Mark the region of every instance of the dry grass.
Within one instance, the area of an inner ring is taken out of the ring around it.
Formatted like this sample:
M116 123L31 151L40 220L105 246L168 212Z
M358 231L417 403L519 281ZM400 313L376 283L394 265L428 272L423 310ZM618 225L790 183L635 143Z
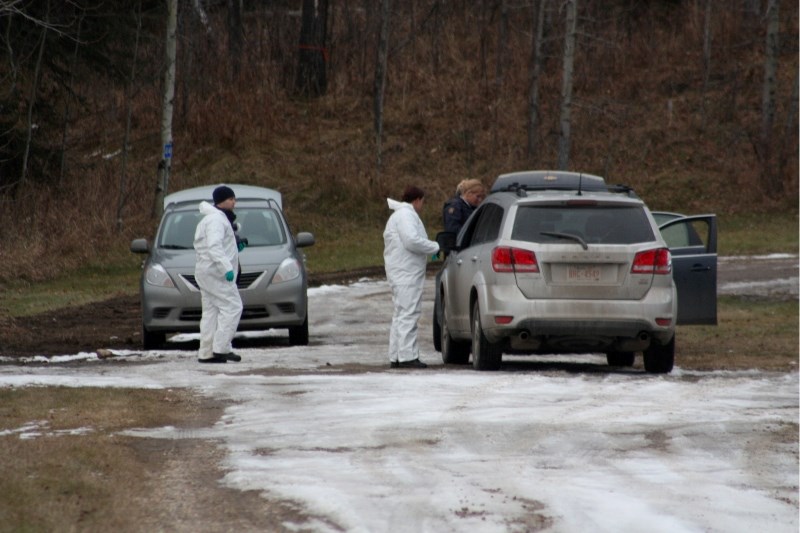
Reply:
M4 457L0 487L3 496L0 500L0 532L36 531L287 531L284 522L296 520L301 517L289 504L267 501L256 493L224 489L218 483L223 474L217 467L223 453L213 443L191 438L169 441L121 436L117 433L125 429L176 426L190 435L192 428L209 427L220 417L223 406L179 390L144 390L99 388L30 388L0 390L0 452Z
M149 476L155 475L133 448L131 440L114 434L124 429L174 424L179 426L200 415L201 403L190 395L175 391L156 391L50 387L46 388L0 389L0 402L3 406L0 422L0 453L5 457L0 485L0 513L4 518L1 528L5 531L51 531L68 530L70 524L84 530L116 529L127 524L135 505L134 498L119 498L119 486L127 486L132 496L141 493ZM221 413L221 408L206 410L206 421L212 420Z
M798 301L784 301L780 302L720 296L718 303L718 326L679 326L677 330L676 363L680 368L703 370L725 369L730 370L754 369L798 372L798 341L800 337L798 330Z

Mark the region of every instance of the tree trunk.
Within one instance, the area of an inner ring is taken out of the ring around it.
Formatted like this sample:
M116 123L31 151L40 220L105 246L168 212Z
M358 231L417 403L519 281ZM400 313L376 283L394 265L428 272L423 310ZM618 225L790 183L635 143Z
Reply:
M574 60L576 40L577 12L577 0L565 0L566 12L566 26L564 46L562 87L561 98L560 128L558 152L558 170L568 170L570 160L572 95Z
M302 21L299 48L299 61L295 89L298 95L310 97L317 97L325 94L327 87L327 75L326 70L327 56L326 39L328 0L303 0Z
M228 49L231 68L230 76L232 80L238 80L241 72L244 33L242 23L242 0L228 0Z
M389 25L390 7L390 0L381 0L379 17L380 25L375 71L374 88L374 127L376 143L377 165L378 173L382 165L382 157L381 153L382 147L383 119L384 96L385 92L387 74L388 58Z
M793 85L792 94L789 103L784 132L782 138L778 164L778 176L784 176L790 156L793 156L795 161L797 160L798 142L797 143L798 121L798 101L800 98L800 81L798 78L798 73L796 70Z
M45 24L42 29L42 33L37 60L36 64L27 113L27 126L26 139L20 176L20 183L24 183L26 180L34 127L33 120L33 110L36 102L39 82L46 43L46 39L49 25ZM48 14L49 16L49 1L47 5Z
M155 202L153 208L153 218L159 218L163 213L163 202L169 188L172 153L172 123L175 87L175 72L177 45L176 33L177 29L177 20L178 0L167 0L167 6L168 10L167 17L164 82L162 104L161 143L162 154L158 166Z
M58 187L61 188L63 184L66 167L67 137L70 118L71 104L73 96L68 93L65 99L64 121L63 125L59 171L58 183ZM80 48L81 38L81 30L84 14L83 12L78 20L76 33L75 44L71 61L70 66L68 86L72 88L77 64L78 53Z
M766 12L767 24L764 69L764 79L762 97L762 117L760 141L760 153L762 160L762 178L768 195L775 198L781 195L782 189L780 177L776 172L772 163L773 155L771 148L773 137L772 133L775 117L775 108L777 77L777 67L779 48L778 36L779 32L779 0L770 0Z
M539 95L539 86L543 61L542 54L542 49L544 30L544 17L547 0L538 0L538 7L535 19L535 27L532 38L532 48L530 68L530 82L528 94L528 120L527 143L527 157L531 166L534 164L538 150L537 141L540 122Z
M509 25L508 8L506 0L500 0L500 15L498 28L496 58L494 82L494 96L492 108L493 119L492 126L492 134L491 155L493 161L497 155L499 143L498 132L500 119L499 115L503 102L503 85L505 73L505 63L508 56L508 33Z
M133 92L133 86L136 80L136 71L139 43L142 25L141 0L138 1L135 14L136 28L135 39L131 63L130 74L129 78L126 82L125 94L126 100L126 124L124 134L122 152L122 162L119 183L118 199L116 217L116 226L118 233L123 229L122 214L125 206L126 198L127 165L130 142L130 135L132 126Z
M442 15L442 9L441 0L435 0L433 7L432 5L433 19L433 30L431 36L432 41L431 45L432 71L437 74L440 72L441 58L441 38L443 30Z
M712 0L706 0L705 6L704 25L703 56L703 79L701 109L701 130L705 130L707 119L707 108L706 104L711 68L711 26Z

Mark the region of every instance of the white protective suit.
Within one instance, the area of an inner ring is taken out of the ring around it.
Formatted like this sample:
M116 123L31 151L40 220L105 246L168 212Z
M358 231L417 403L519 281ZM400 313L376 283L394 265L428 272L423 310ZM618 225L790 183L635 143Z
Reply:
M225 276L228 271L238 272L238 249L234 232L231 223L223 212L208 202L200 202L199 211L205 215L198 225L194 236L194 246L196 253L195 277L201 291L202 313L200 324L200 338L199 359L211 359L214 353L227 354L232 352L232 340L237 329L242 310L242 304L235 280L227 281Z
M427 262L427 256L439 252L439 247L437 243L428 239L423 223L412 205L408 203L387 199L388 207L394 211L387 222L383 235L384 239L384 259L387 278L391 288L394 310L390 332L389 349L389 362L403 362L419 359L419 350L417 340L418 321L421 313L421 302Z

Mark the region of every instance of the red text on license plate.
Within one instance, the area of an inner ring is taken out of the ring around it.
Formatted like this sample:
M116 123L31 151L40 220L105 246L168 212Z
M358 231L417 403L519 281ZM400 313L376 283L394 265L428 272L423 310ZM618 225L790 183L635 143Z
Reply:
M602 273L601 268L595 265L569 265L567 271L567 279L570 281L578 281L597 282L601 280Z

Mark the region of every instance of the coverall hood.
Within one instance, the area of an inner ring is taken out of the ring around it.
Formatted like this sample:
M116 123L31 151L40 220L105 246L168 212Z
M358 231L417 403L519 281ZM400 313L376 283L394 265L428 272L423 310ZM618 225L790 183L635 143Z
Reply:
M384 259L387 278L391 286L394 311L390 332L389 359L394 362L402 362L419 359L419 348L417 342L417 325L421 310L421 301L428 254L435 254L439 249L438 243L428 239L424 226L414 207L409 203L387 199L387 204L394 212L388 219L384 233Z
M387 222L384 234L384 259L387 279L390 283L407 284L417 284L424 278L427 256L438 252L439 248L437 243L428 239L423 223L412 205L408 203L387 198L387 204L394 212Z

